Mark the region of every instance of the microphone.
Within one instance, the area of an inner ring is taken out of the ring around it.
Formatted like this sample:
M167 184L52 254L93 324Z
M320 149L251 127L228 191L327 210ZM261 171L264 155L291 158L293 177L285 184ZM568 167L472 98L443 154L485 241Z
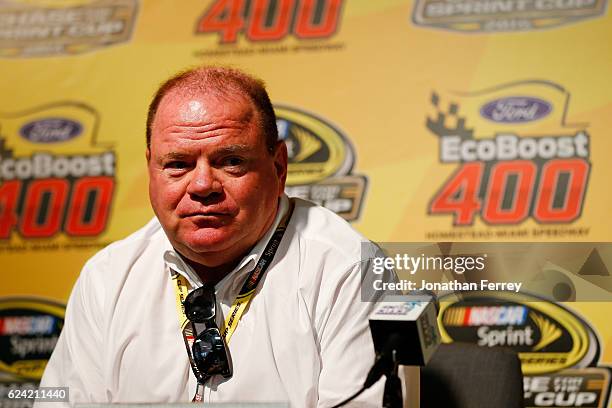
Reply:
M355 394L333 407L341 407L355 398L379 380L383 374L387 376L382 407L402 407L402 401L401 383L397 373L398 365L417 366L425 366L440 344L440 336L437 323L437 312L439 308L437 300L433 294L425 294L421 292L417 294L401 295L387 295L378 304L369 317L369 323L376 354L376 359L366 378L363 387Z
M431 295L389 295L384 298L369 317L370 328L376 353L376 360L364 383L364 388L368 388L378 381L382 375L387 375L387 381L383 403L384 407L399 407L402 403L401 384L397 375L397 365L416 366L425 366L440 344L440 336L437 323L437 300Z
M401 365L418 366L423 366L428 362L440 343L440 336L437 323L436 301L431 295L387 295L378 305L368 318L375 349L378 359L389 358L392 351L396 352L397 363Z

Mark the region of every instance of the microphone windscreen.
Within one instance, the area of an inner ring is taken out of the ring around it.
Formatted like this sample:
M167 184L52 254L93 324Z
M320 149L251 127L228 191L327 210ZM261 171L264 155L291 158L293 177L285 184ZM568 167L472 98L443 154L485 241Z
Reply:
M423 295L391 295L385 297L377 306L369 317L370 328L376 353L380 355L388 355L391 350L395 350L397 362L402 365L417 366L424 366L433 354L440 343L440 336L437 323L435 300L431 296Z

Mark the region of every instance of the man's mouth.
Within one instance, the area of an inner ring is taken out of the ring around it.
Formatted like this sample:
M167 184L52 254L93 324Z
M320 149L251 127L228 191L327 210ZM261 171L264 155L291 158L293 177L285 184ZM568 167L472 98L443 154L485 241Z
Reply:
M227 217L231 215L229 213L219 212L196 212L194 213L190 213L186 215L182 216L185 218L200 217Z
M179 213L181 218L198 217L225 217L232 216L234 212L230 209L219 206L208 206L201 208L185 209Z
M231 221L232 216L228 213L222 212L214 212L200 212L190 213L182 217L184 219L194 225L198 228L219 228L223 226L228 225Z

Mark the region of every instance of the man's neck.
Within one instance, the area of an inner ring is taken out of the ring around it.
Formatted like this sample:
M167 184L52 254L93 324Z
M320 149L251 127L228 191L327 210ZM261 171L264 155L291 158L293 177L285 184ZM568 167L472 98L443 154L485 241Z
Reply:
M215 285L223 279L227 275L236 267L240 261L240 258L230 263L213 267L206 266L196 262L190 260L184 257L186 262L194 271L198 276L203 283Z

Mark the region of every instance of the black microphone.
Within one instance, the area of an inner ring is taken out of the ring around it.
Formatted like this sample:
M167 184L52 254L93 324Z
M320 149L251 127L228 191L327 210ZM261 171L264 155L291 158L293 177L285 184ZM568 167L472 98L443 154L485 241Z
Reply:
M440 343L440 336L437 323L437 313L439 309L435 296L418 292L417 294L403 295L387 295L378 304L369 317L369 323L376 354L376 359L366 378L363 387L356 393L331 408L340 407L353 400L379 380L383 374L387 376L384 393L383 407L402 407L402 396L401 383L397 374L398 365L423 366L428 362Z
M389 295L383 298L369 317L370 328L377 355L388 355L391 350L396 350L398 363L402 365L421 366L425 365L440 343L440 336L437 324L436 300L430 295L420 295Z
M440 343L440 335L438 329L436 300L432 295L391 295L384 297L369 317L370 328L377 357L373 366L368 375L364 385L367 389L372 385L384 374L390 373L396 365L423 366L428 362Z

